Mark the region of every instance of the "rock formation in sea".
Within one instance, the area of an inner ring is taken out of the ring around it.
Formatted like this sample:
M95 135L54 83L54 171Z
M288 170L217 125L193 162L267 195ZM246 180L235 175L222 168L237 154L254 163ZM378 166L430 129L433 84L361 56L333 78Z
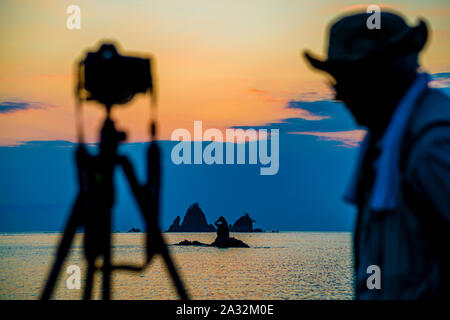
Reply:
M233 237L229 237L228 239L220 239L218 236L214 242L210 244L210 246L214 246L220 248L230 248L234 247L243 248L249 248L249 245L248 245L242 241Z
M181 232L181 228L180 223L181 219L180 216L177 216L167 231L168 232Z
M189 207L184 217L183 221L180 226L181 217L177 216L167 231L168 232L215 232L216 230L212 224L208 224L205 215L201 209L198 203L195 203Z
M197 232L206 231L205 229L209 229L216 230L213 226L207 224L205 215L203 213L197 203L194 203L188 210L181 225L179 224L181 220L179 216L173 222L168 231L176 232L183 231ZM232 247L249 248L247 244L240 240L232 237L230 237L228 224L225 218L222 216L214 223L218 227L217 232L217 236L214 242L210 244L202 243L198 241L193 241L185 240L178 243L175 245L190 246L212 246L220 248L228 248ZM235 222L235 227L240 230L251 232L253 231L252 223L253 223L248 214L246 214ZM248 221L251 224L248 226Z
M180 242L175 244L175 245L186 246L206 246L210 247L227 248L249 248L249 245L238 239L231 237L227 238L229 239L221 239L217 238L214 242L210 244L202 243L198 241L194 240L195 241L184 240Z
M129 233L142 232L139 228L133 228L135 227L132 228L128 231Z
M244 212L244 214L234 222L234 224L230 226L230 231L235 232L258 232L260 229L259 230L253 229L253 224L256 220L251 219L249 215L250 214Z

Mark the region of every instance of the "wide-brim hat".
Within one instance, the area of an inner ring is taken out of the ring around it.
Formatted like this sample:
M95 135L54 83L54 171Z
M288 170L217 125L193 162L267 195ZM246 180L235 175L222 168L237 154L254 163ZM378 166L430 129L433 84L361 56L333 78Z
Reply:
M376 61L381 61L385 58L391 58L400 57L420 52L424 47L428 37L428 30L424 21L420 20L417 26L412 27L408 26L402 17L396 14L389 12L380 12L380 28L369 29L366 22L373 13L358 13L342 17L332 24L329 34L328 56L326 60L321 60L312 56L309 52L305 51L304 54L307 60L317 69L325 71L332 74L335 69L341 69L347 65L353 65L356 63Z

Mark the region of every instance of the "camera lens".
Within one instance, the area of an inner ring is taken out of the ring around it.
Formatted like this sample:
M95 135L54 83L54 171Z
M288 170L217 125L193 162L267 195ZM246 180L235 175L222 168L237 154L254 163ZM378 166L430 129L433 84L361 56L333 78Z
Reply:
M108 49L108 50L103 51L102 57L107 60L111 59L112 55L113 57L113 53L112 51Z

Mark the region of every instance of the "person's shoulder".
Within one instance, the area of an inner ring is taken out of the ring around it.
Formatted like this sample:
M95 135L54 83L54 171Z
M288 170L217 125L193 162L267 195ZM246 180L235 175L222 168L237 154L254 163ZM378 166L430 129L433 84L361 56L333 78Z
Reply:
M418 100L417 99L415 110L413 113L410 124L410 131L413 136L418 136L435 127L439 126L450 126L450 99L443 93L437 89L427 88Z
M429 155L444 150L443 145L450 145L450 99L444 94L437 89L427 88L423 94L418 99L407 130L405 144L406 142L406 150L409 157L409 163L413 164L418 161L426 159Z
M450 98L441 91L437 89L431 88L427 88L424 93L422 98L420 102L421 104L430 105L435 105L440 107L449 108L450 108Z

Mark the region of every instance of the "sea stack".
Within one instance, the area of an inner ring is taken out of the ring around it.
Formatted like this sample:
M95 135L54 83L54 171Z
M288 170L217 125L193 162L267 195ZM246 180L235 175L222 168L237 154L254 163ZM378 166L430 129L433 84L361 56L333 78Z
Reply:
M207 223L206 217L200 207L198 203L193 203L187 210L182 223L180 224L181 219L180 216L177 216L167 231L168 232L217 232L214 226Z
M253 226L254 220L250 218L249 214L244 211L243 215L235 221L233 225L231 225L230 230L230 231L235 232L254 232Z

